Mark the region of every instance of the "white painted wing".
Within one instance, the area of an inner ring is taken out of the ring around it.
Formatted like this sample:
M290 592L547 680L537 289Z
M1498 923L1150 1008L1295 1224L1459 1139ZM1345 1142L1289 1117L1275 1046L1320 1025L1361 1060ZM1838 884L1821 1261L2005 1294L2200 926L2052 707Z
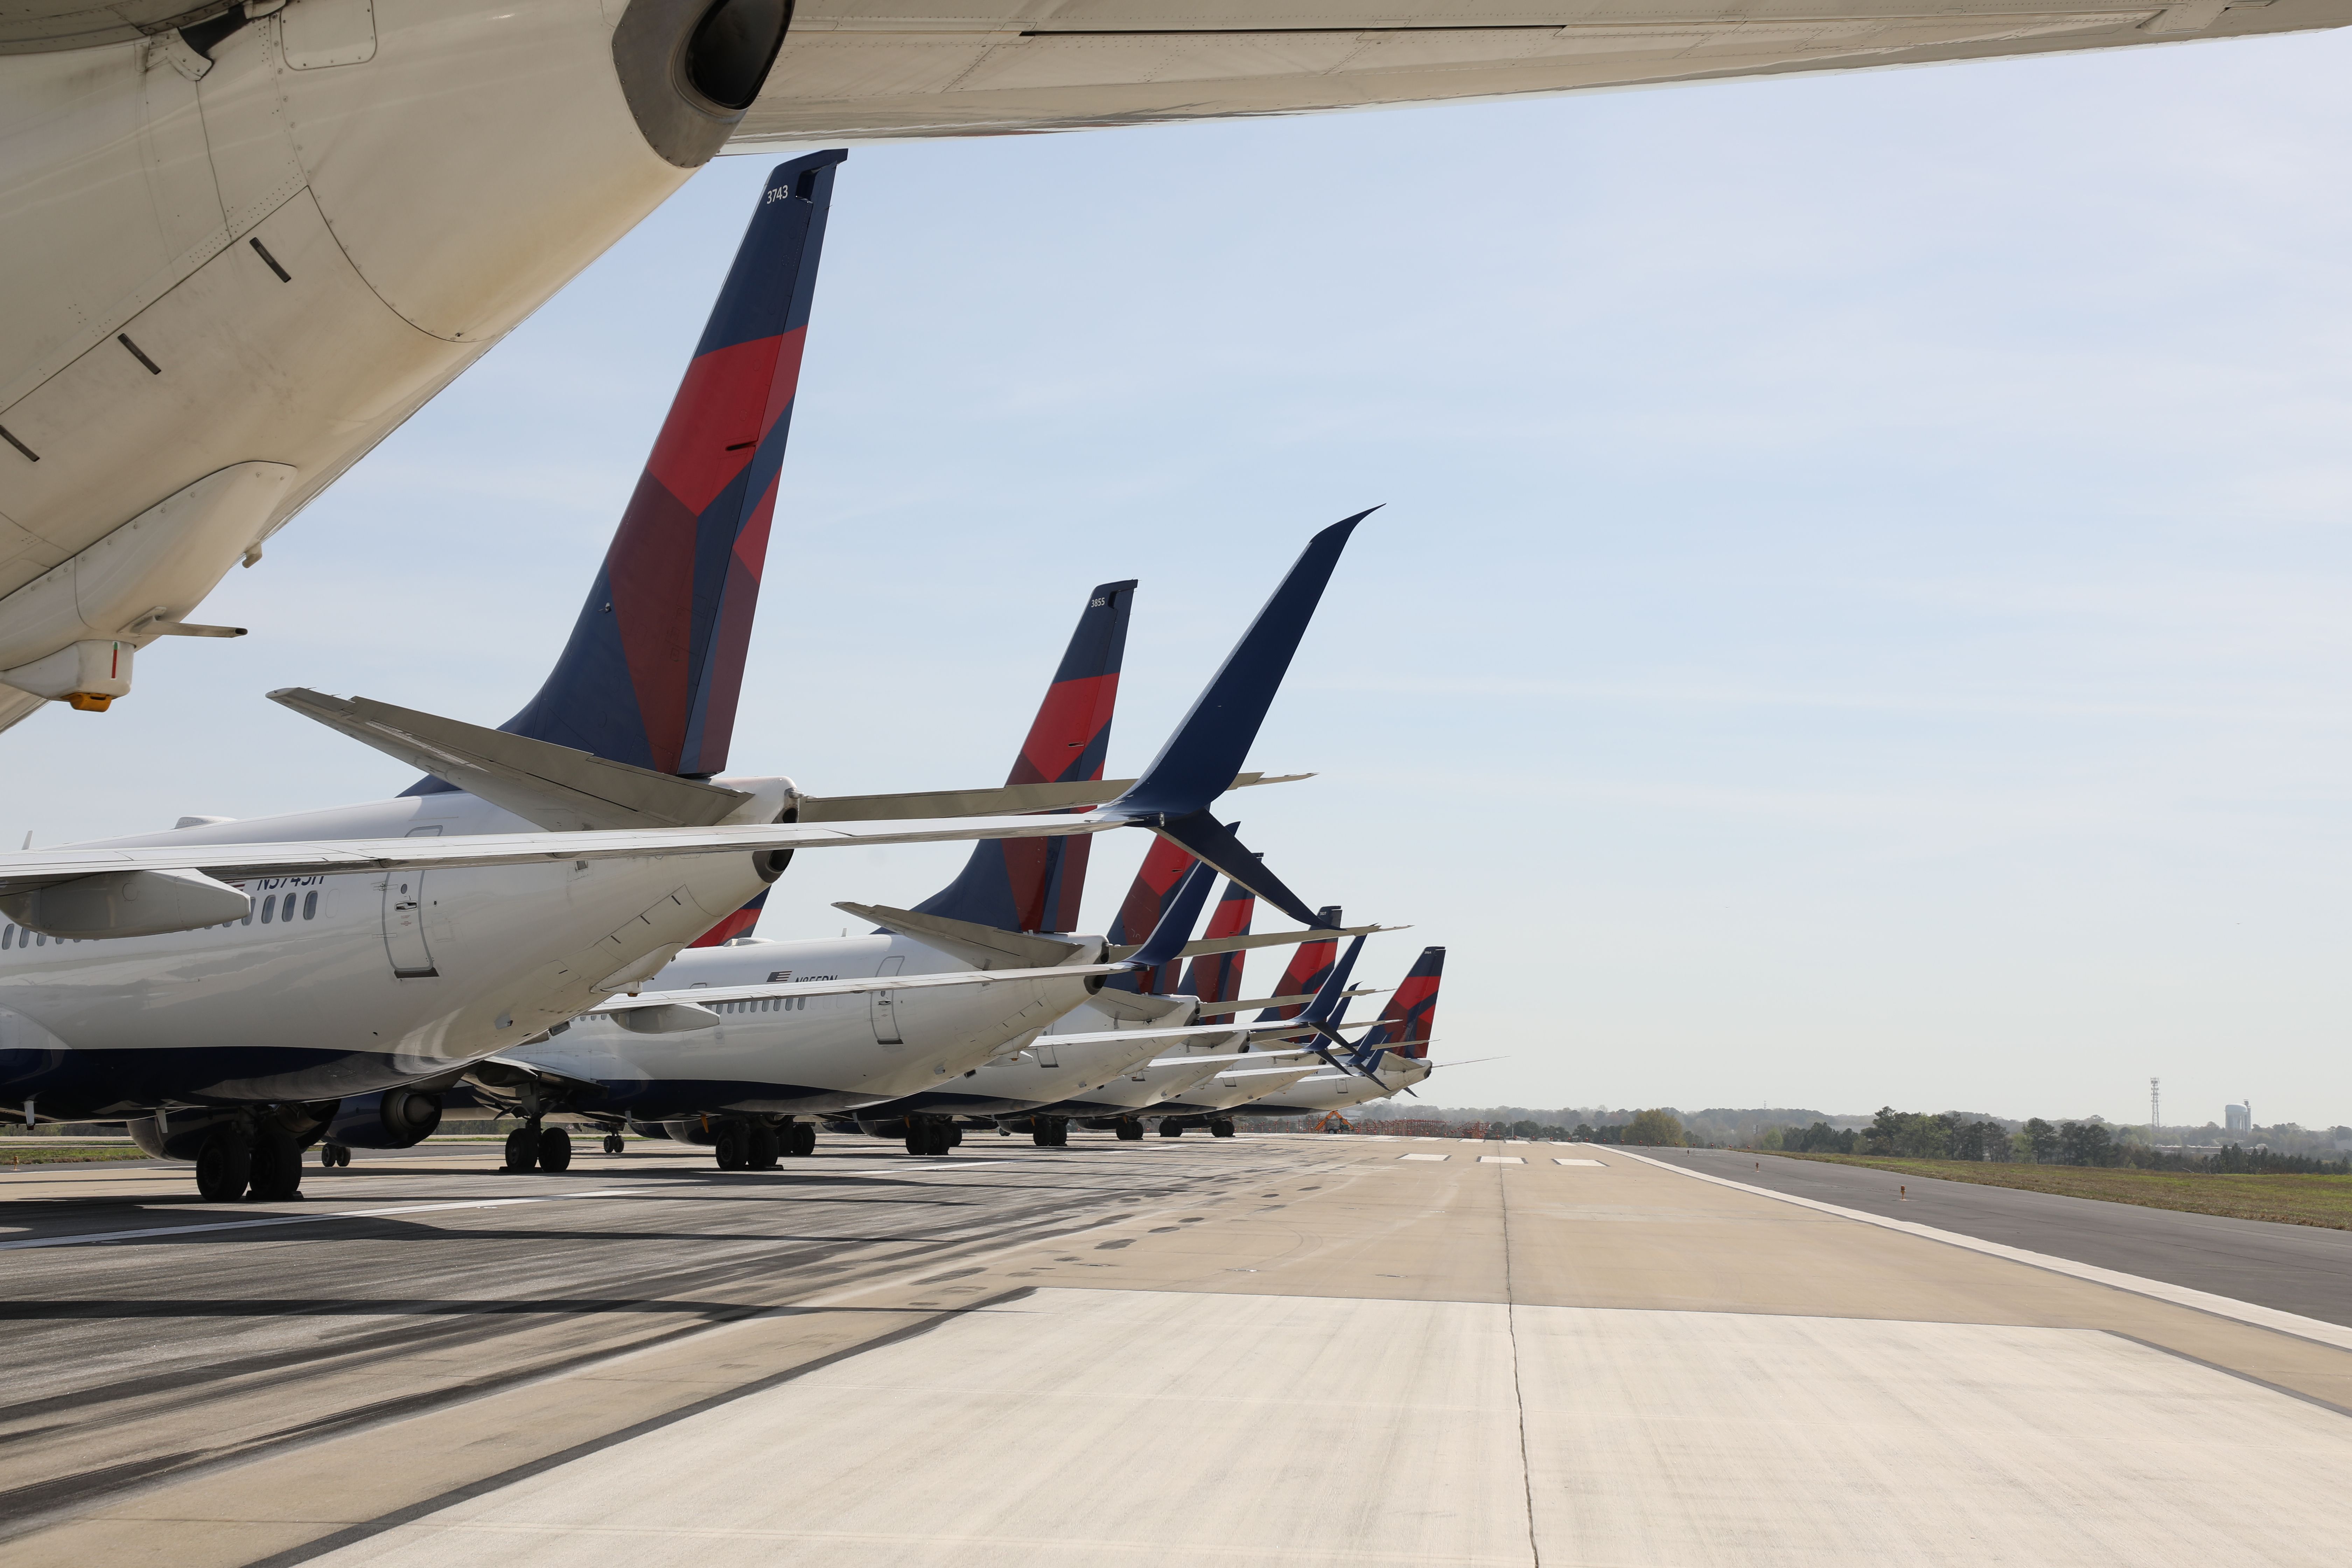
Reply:
M300 842L43 849L0 853L0 897L88 876L142 870L194 870L230 882L252 878L413 869L481 868L591 860L1088 834L1128 825L1120 819L1082 815L837 824L781 824Z
M950 986L987 986L997 983L1107 975L1124 972L1123 965L1101 964L988 971L971 971L832 980L764 984L726 987L705 986L613 996L592 1010L606 1012L683 1003L703 1005L742 1000L909 990Z

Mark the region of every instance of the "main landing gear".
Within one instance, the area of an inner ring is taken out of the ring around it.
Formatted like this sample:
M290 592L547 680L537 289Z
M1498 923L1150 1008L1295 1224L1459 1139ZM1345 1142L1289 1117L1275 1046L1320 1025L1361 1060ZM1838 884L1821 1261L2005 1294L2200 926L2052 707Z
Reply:
M1217 1119L1207 1124L1213 1138L1230 1138L1235 1136L1235 1124L1229 1119Z
M351 1152L348 1146L322 1142L319 1147L319 1163L322 1168L347 1167L351 1163Z
M1145 1135L1145 1129L1140 1121L1130 1119L1122 1119L1116 1124L1115 1134L1118 1141L1126 1142L1141 1141Z
M1068 1119L1056 1117L1032 1117L1031 1129L1034 1142L1039 1147L1068 1147Z
M602 1144L602 1152L608 1155L616 1155L625 1152L625 1144L623 1135L617 1131L608 1131L604 1137Z
M194 1157L199 1194L207 1202L234 1202L246 1197L263 1202L285 1202L299 1198L303 1164L303 1141L272 1114L258 1119L226 1121L206 1134Z
M815 1124L793 1121L778 1124L757 1119L715 1121L710 1127L716 1162L720 1170L774 1170L782 1157L806 1157L814 1152L816 1134Z
M573 1154L569 1131L560 1126L545 1127L535 1121L515 1128L509 1133L505 1144L505 1170L516 1173L536 1169L551 1173L567 1170Z
M919 1157L942 1157L961 1142L961 1130L949 1118L927 1114L910 1114L906 1119L905 1146L908 1154Z
M1159 1135L1164 1138L1180 1138L1185 1130L1181 1122L1173 1119L1167 1119L1159 1123Z

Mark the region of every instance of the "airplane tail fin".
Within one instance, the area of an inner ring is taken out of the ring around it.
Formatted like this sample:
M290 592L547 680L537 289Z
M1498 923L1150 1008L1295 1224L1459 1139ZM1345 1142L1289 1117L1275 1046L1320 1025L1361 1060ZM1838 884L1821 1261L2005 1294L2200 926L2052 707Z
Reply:
M747 934L755 927L762 912L769 889L763 888L759 894L688 945L696 948L719 946L736 937Z
M1446 949L1433 945L1424 949L1408 974L1397 986L1390 1004L1360 1045L1381 1047L1414 1059L1426 1058L1433 1029L1435 1010Z
M1223 1003L1239 999L1245 951L1202 955L1192 960L1176 992L1197 996L1204 1003ZM1229 879L1203 935L1205 940L1249 935L1256 898L1246 887Z
M1170 837L1304 925L1314 918L1302 900L1276 877L1207 809L1240 771L1347 542L1368 510L1317 532L1154 761L1125 794L1101 809Z
M1098 585L1091 594L1006 782L1008 786L1044 783L1077 783L1102 779L1136 581L1130 580ZM1029 932L1071 931L1076 926L1089 847L1086 835L1070 837L980 841L956 879L915 908L922 912Z
M1310 995L1319 990L1329 974L1338 952L1337 938L1297 944L1281 980L1272 994L1278 996ZM1276 1022L1297 1018L1308 1004L1303 1002L1283 1006L1268 1007L1260 1013L1255 1022ZM1318 912L1315 924L1318 929L1338 930L1343 925L1339 906L1328 906Z
M1134 946L1142 943L1161 921L1182 880L1197 863L1194 857L1174 842L1156 836L1107 936L1112 946ZM1111 977L1106 984L1144 994L1173 994L1180 966L1172 961L1155 969Z
M784 454L835 170L847 153L832 149L780 163L769 179L652 451L564 649L539 692L500 729L662 773L705 778L725 769ZM428 778L407 793L432 794L450 786Z
M1215 877L1214 868L1199 864L1180 881L1167 901L1166 909L1143 944L1128 963L1138 973L1172 967L1177 953L1188 943Z

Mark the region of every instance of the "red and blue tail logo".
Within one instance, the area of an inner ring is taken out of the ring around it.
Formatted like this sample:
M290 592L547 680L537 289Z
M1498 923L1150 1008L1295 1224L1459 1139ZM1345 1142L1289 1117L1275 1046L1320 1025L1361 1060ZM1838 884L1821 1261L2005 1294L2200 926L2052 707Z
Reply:
M1239 999L1245 952L1236 952L1202 955L1192 960L1176 994L1198 995L1205 1003L1224 1003ZM1249 935L1256 900L1255 894L1246 888L1229 880L1202 935L1204 941Z
M1195 858L1173 841L1154 837L1150 849L1106 938L1112 946L1139 947L1158 925L1182 880L1195 863ZM1149 994L1173 994L1181 965L1173 962L1146 973L1113 975L1106 983L1111 986Z
M1337 961L1338 941L1334 939L1299 943L1273 994L1277 996L1298 995L1311 996L1321 989ZM1258 1022L1286 1021L1302 1015L1309 1002L1265 1008L1258 1016ZM1323 929L1339 929L1342 922L1339 906L1328 906L1318 912L1317 924Z
M1383 1047L1406 1058L1425 1058L1433 1030L1435 1010L1446 949L1433 946L1426 948L1394 993L1391 1004L1360 1044L1360 1047Z
M774 511L835 171L847 153L835 149L789 161L772 172L646 467L564 650L539 693L502 729L657 772L707 777L725 769ZM428 780L410 794L447 787Z
M1099 584L1093 591L1006 781L1008 785L1094 781L1104 777L1108 741L1136 581ZM916 907L921 912L1022 931L1068 931L1076 928L1091 836L980 842L955 881ZM1144 922L1132 941L1139 944L1150 934L1152 921Z

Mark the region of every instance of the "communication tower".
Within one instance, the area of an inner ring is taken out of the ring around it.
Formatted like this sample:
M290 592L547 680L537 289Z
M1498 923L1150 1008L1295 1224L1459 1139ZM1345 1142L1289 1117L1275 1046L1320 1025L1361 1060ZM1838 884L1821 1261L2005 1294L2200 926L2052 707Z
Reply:
M2150 1114L2149 1133L2151 1146L2158 1142L2160 1121L2160 1079L2152 1075L2149 1080L2150 1091Z

